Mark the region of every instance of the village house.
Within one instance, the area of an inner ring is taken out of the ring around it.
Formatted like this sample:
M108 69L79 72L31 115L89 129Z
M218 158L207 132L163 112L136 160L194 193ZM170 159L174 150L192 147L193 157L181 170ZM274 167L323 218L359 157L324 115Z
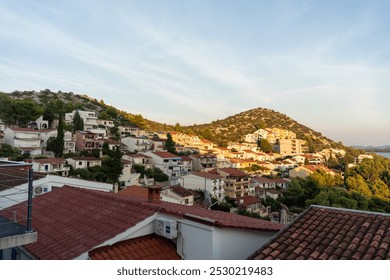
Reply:
M225 183L224 189L225 195L231 198L238 198L248 194L250 191L249 180L250 182L249 176L244 172L234 168L219 168L209 171L209 173L216 174L222 176Z
M247 258L253 260L385 260L390 258L389 234L390 230L390 215L385 213L378 213L322 206L312 206L300 215L291 223L276 235L266 244L262 246Z
M257 187L261 188L274 189L276 188L276 184L274 180L272 179L270 179L265 177L257 176L250 179L250 184L254 187L256 188Z
M33 199L34 209L34 226L39 236L37 242L14 248L16 254L11 255L11 250L5 249L2 257L6 259L74 260L101 259L117 259L118 255L108 255L104 253L115 248L122 252L128 242L135 244L141 237L151 237L158 242L151 246L159 252L164 244L169 243L181 259L189 260L206 259L230 260L244 259L252 253L254 244L261 246L270 240L284 225L229 213L164 202L160 200L160 192L158 188L148 188L148 201L122 196L117 194L65 186ZM155 259L159 257L147 248L138 247L139 254L133 255L131 250L124 254L125 259ZM0 211L0 215L11 220L13 211L19 210L20 214L24 214L19 205L15 205ZM169 250L166 254L171 254L173 250Z
M121 137L122 138L130 136L140 136L139 134L139 130L141 130L137 127L125 126L118 126L118 131Z
M224 189L225 183L222 176L206 172L194 172L180 177L179 181L181 186L185 187L184 188L196 191L208 192L212 198L222 201L225 197Z
M75 137L76 147L76 151L86 151L91 152L94 150L101 150L104 142L104 140L98 137L98 135L90 131L76 131Z
M7 127L4 132L4 143L10 145L15 148L19 149L23 153L29 152L33 156L42 154L42 148L40 135L40 131L29 128L25 128Z
M128 160L122 158L121 162L123 166L122 173L119 178L119 182L125 186L131 185L135 185L139 184L140 175L142 175L140 173L136 173L135 170L132 169L132 165L133 165L132 161Z
M314 173L316 170L320 170L326 173L331 175L335 175L336 173L332 170L323 165L304 165L295 168L289 171L289 177L291 178L298 177L305 178L310 175Z
M51 174L56 174L62 176L67 176L69 175L70 167L66 166L65 167L66 163L65 159L61 158L49 158L45 159L33 159L32 164L34 172L44 173Z
M153 162L154 166L162 170L169 178L171 185L178 185L178 178L184 175L189 173L187 166L183 162L181 157L168 152L153 152L149 151L144 154L151 157Z
M151 140L145 137L141 137L129 136L121 139L121 142L125 145L127 146L128 151L133 152L146 152L152 150L152 144L153 144Z
M88 130L97 129L98 125L97 120L97 116L95 112L91 111L84 111L78 110L78 112L80 116L83 120L84 126L84 130ZM76 114L76 110L74 110L74 111L70 113L66 113L64 117L64 122L67 124L71 124L73 121L74 115Z
M91 167L97 166L101 166L101 159L93 157L71 157L66 159L66 164L70 165L71 166L75 169L85 169Z
M192 170L195 171L201 171L205 169L215 168L217 163L217 158L215 155L211 154L192 154L188 156L192 159Z
M150 168L154 166L153 162L153 158L144 154L140 153L136 154L126 154L122 156L122 159L125 159L131 161L133 164L142 165L146 168L144 169Z
M29 123L28 126L30 128L40 130L45 130L49 129L49 121L43 119L43 115L42 114L39 118L34 121Z
M96 121L98 126L104 126L106 128L111 128L115 126L114 123L114 121L110 120L105 120L99 119Z
M263 206L261 202L261 199L255 196L247 195L244 196L236 199L238 205L238 209L241 210L247 211L247 212L260 214L260 213L262 210Z
M157 139L153 138L148 140L152 143L150 144L152 144L151 149L153 152L157 152L164 151L165 149L165 140L161 139Z
M161 193L160 197L162 201L174 203L184 205L192 206L194 203L194 194L189 190L181 186L171 186L161 191Z

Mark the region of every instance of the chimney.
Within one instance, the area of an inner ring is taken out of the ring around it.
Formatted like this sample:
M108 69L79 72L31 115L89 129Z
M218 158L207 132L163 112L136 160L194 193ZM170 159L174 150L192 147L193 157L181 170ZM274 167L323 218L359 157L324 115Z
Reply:
M160 186L149 186L148 189L148 202L152 203L156 203L160 202L160 194L162 187Z

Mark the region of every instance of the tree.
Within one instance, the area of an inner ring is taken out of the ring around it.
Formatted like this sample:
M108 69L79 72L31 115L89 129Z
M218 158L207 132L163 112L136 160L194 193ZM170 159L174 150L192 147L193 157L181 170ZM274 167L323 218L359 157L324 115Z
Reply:
M31 121L36 120L43 112L43 108L38 106L32 99L25 98L27 99L19 99L12 101L11 105L12 107L12 114L14 122L21 126L27 126L27 124Z
M57 128L57 138L56 136L57 147L55 152L55 156L58 157L62 157L64 152L64 127L63 118L61 114L59 116L59 120Z
M79 113L77 109L76 111L73 118L73 126L74 132L82 130L84 130L84 122Z
M122 174L123 166L122 161L121 163L122 155L120 150L117 146L113 152L112 152L111 156L103 158L102 161L102 170L107 176L109 182L113 183L117 183L119 180L120 175Z
M59 121L57 129L57 136L55 137L50 137L47 142L46 149L48 151L50 151L54 153L55 157L59 158L63 157L64 147L64 125L62 117L62 115L59 116Z
M13 114L13 105L12 107L13 101L7 94L1 93L0 96L0 119L5 123L9 125L15 123L15 120Z
M5 144L0 144L0 157L3 158L7 158L14 159L20 156L21 152L17 148L13 148L11 145Z
M258 143L259 148L264 152L267 153L271 152L273 147L272 146L266 139L260 138L259 142Z
M173 141L172 136L169 132L167 135L167 140L165 142L165 149L169 152L175 154L176 154L175 142Z

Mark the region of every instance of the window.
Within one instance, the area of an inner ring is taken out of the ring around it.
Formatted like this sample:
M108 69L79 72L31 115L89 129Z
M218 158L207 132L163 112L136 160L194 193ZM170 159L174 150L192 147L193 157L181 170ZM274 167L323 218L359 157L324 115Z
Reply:
M78 163L79 166L83 164L82 163L80 160Z

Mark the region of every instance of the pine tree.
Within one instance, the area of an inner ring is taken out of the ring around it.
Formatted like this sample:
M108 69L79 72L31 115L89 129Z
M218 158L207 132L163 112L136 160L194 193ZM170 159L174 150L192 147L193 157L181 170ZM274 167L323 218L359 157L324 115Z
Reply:
M175 143L172 138L172 136L169 132L167 135L167 140L165 142L165 149L169 152L173 154L176 154Z
M64 152L64 125L62 116L60 113L59 118L59 122L57 128L56 147L54 152L56 157L62 157Z
M73 118L73 122L74 132L81 130L84 130L84 124L83 120L80 115L77 109L76 111Z

